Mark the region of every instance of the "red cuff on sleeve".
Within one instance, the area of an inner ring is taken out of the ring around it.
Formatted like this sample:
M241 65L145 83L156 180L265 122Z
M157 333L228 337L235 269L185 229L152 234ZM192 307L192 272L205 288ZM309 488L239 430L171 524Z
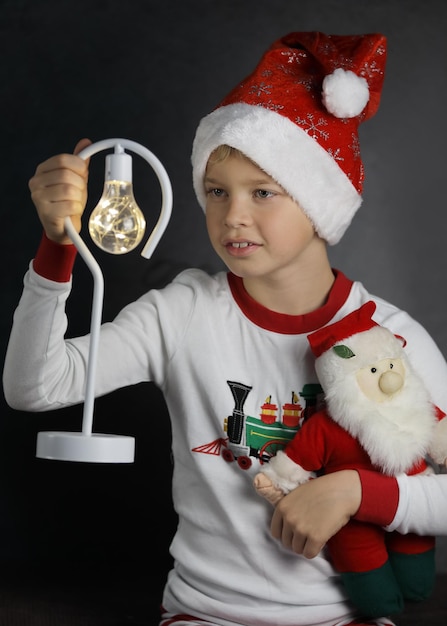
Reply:
M362 501L358 511L354 518L359 521L372 523L381 526L386 526L391 523L395 516L399 500L399 487L396 479L370 470L357 470L360 478L362 490Z
M77 252L76 247L72 244L64 245L51 241L44 232L40 244L33 262L33 267L36 273L45 278L57 282L67 282L70 280Z

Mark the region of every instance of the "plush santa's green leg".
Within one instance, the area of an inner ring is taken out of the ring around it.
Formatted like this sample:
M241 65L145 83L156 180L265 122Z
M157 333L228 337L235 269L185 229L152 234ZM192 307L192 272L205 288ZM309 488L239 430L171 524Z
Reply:
M387 543L390 562L405 599L411 601L421 601L427 599L433 591L436 577L435 548L435 538L419 536L413 534L401 535L396 532L387 537Z
M433 549L428 552L417 554L390 553L389 558L403 595L406 600L418 602L427 599L432 594L435 583L436 576L435 559L435 551Z
M349 597L364 618L370 619L388 615L399 614L403 609L404 603L400 587L395 577L391 564L388 560L384 565L377 569L364 572L345 572L341 573L341 578Z
M383 616L396 614L402 611L404 601L399 585L388 557L388 553L385 542L385 531L378 526L352 520L328 541L329 552L335 568L340 574L349 598L363 617L369 619Z

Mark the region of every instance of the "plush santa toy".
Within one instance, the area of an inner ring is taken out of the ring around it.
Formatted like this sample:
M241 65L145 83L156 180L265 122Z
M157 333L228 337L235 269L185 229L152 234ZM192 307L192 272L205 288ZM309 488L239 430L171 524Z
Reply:
M284 495L319 472L328 473L344 469L372 469L389 475L410 474L433 471L424 459L431 448L438 422L445 415L434 407L423 384L412 368L404 351L404 340L372 320L376 304L370 301L341 320L309 335L309 343L316 358L315 369L325 394L326 408L311 416L284 450L278 452L255 478L254 484L258 493L274 504ZM352 520L326 544L333 564L340 573L349 597L366 619L398 613L402 610L404 599L422 600L431 593L435 575L434 538L386 532L378 526ZM444 442L436 444L437 461L443 462L447 448L447 433L444 428ZM447 427L447 418L438 423Z

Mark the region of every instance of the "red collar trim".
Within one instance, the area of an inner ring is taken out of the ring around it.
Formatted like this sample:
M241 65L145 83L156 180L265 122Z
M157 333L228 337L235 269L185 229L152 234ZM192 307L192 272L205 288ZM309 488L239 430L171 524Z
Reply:
M245 289L241 278L229 272L227 276L230 289L234 299L245 316L256 325L266 330L283 334L295 334L308 333L329 323L347 299L353 283L341 272L333 269L335 280L326 303L317 310L307 314L294 316L271 311L254 300Z

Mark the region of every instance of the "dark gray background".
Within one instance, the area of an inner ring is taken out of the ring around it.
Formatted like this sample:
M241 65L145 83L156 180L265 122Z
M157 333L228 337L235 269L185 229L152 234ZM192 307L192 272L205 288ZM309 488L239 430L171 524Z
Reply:
M26 186L38 163L57 152L71 151L79 138L87 136L94 140L123 136L145 145L162 160L172 179L175 203L171 223L152 260L148 261L135 252L123 257L112 257L93 249L104 271L106 287L104 317L109 320L123 305L152 286L161 286L185 266L197 266L213 271L220 268L207 241L204 220L191 188L190 151L197 122L254 66L264 49L275 39L291 30L319 30L339 34L381 31L389 38L387 71L380 112L360 129L366 176L364 204L341 243L331 250L333 265L411 313L426 326L447 356L445 248L445 180L447 41L447 5L436 0L161 0L72 0L0 0L0 117L2 128L2 271L1 350L4 356L13 312L20 294L23 275L42 233ZM45 461L34 459L36 433L41 430L80 430L82 407L36 415L9 410L2 397L0 431L0 568L28 568L34 565L69 569L88 564L146 566L160 570L160 580L168 562L165 550L176 521L170 510L169 424L161 394L148 384L114 393L96 402L95 430L135 435L138 444L134 466L98 466ZM91 278L80 259L75 268L74 291L69 303L70 333L87 333L90 316ZM146 165L134 158L135 195L150 221L158 218L159 189ZM93 207L102 189L103 157L93 157L89 203ZM447 542L439 540L438 568L447 572Z

